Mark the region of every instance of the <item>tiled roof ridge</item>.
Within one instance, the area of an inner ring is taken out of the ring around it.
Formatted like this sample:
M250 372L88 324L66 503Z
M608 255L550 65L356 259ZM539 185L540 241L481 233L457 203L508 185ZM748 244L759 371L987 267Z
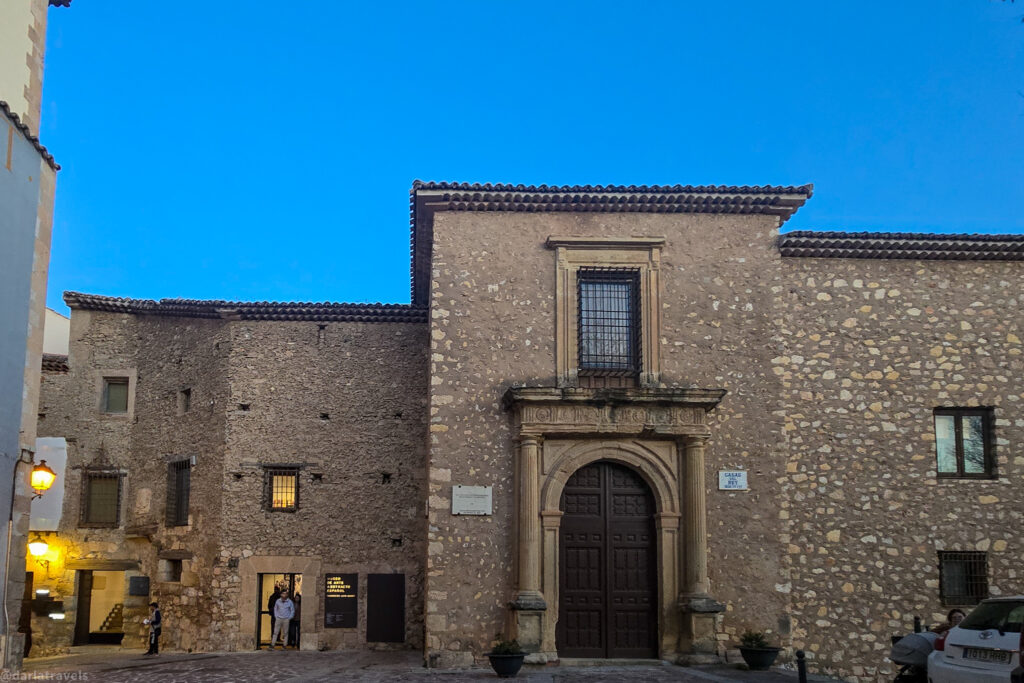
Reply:
M188 317L257 320L323 320L365 322L425 322L427 318L426 309L414 307L410 304L313 302L242 302L238 301L183 299L178 298L155 300L104 296L68 291L63 294L68 307L90 310L139 314Z
M817 231L795 231L779 235L778 243L780 254L786 257L881 259L1001 261L1024 261L1024 235L1010 234L959 234L935 233L867 232Z
M54 171L59 171L61 167L50 153L39 141L38 137L32 134L30 129L10 107L6 101L0 99L0 109L9 119L22 133L47 162Z
M68 358L68 354L58 354L42 353L41 367L43 371L52 372L60 372L65 373L69 371Z
M780 238L797 238L862 239L918 240L955 241L1019 241L1024 242L1024 234L972 233L923 233L901 232L874 232L864 231L856 232L819 230L799 230L780 234Z
M442 182L415 180L412 189L487 192L515 192L563 194L568 193L652 194L804 194L808 198L813 195L813 184L806 184L798 186L772 186L680 185L564 185L560 186L543 184L538 186L518 184Z

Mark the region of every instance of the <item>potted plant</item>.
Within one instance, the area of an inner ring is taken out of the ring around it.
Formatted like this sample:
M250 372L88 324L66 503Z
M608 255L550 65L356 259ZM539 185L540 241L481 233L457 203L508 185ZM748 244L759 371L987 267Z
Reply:
M493 669L498 676L504 678L515 677L519 671L526 655L516 640L504 640L501 634L497 634L497 642L487 655Z
M739 648L744 661L751 670L766 670L770 668L777 658L781 648L769 645L765 631L757 631L747 630L741 635Z

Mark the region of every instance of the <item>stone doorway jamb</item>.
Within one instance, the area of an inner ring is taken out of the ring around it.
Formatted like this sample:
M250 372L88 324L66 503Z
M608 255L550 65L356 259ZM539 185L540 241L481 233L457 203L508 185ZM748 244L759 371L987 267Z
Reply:
M659 647L662 658L680 652L691 652L695 634L686 616L680 624L680 608L718 606L708 593L703 449L710 435L705 417L727 392L720 389L590 389L545 387L508 389L503 405L512 414L518 446L516 457L517 589L511 605L513 634L530 654L528 661L543 662L557 659L554 634L558 616L558 538L562 514L557 505L567 478L581 466L602 459L620 462L634 468L649 482L658 504L655 519L658 542ZM578 444L557 456L546 450L546 441ZM662 455L645 447L643 443L667 444ZM680 540L680 519L684 524Z

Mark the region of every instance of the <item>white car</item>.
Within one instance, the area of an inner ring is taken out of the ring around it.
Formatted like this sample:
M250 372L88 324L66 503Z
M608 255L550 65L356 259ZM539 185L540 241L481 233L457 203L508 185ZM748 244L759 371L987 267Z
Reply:
M1024 647L1024 596L985 599L967 615L959 625L950 629L943 638L937 640L933 651L928 658L927 675L930 683L1009 683L1024 682L1024 671L1021 667L1021 652Z

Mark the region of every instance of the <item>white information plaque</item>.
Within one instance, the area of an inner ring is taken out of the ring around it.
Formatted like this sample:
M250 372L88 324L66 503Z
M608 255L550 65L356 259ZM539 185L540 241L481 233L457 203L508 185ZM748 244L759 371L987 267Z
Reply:
M718 471L719 481L718 486L719 490L739 491L748 490L747 472L742 470L735 471Z
M492 486L469 486L455 485L452 490L452 515L492 515Z

